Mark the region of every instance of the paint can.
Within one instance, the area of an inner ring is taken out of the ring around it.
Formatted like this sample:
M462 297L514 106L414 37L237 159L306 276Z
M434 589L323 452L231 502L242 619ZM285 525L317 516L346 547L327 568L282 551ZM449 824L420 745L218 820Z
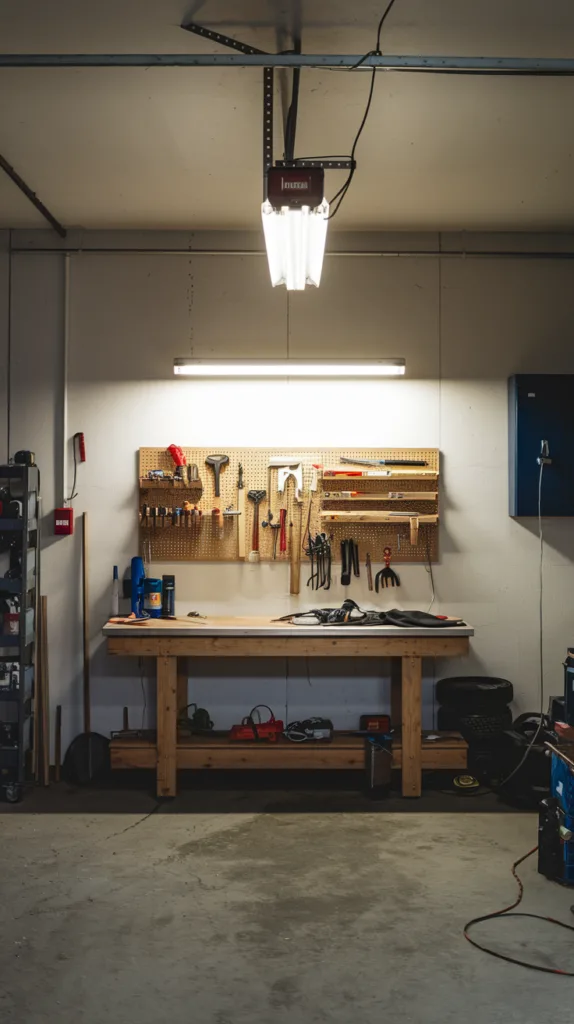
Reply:
M161 617L162 611L162 581L158 578L146 578L144 580L144 611L151 617Z

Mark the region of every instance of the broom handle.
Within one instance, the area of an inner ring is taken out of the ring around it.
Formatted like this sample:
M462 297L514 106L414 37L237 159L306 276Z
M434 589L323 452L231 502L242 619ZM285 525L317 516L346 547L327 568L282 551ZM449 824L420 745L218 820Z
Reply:
M89 617L88 566L88 521L87 512L84 511L82 529L82 588L83 610L83 703L84 733L91 733L90 668L89 643Z

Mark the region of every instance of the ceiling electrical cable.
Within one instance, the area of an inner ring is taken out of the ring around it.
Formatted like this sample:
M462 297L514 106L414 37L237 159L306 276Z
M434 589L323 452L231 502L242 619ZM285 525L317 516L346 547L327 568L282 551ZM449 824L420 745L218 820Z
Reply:
M331 220L336 215L348 191L353 179L356 168L355 152L369 115L373 97L377 69L373 67L371 74L371 81L365 111L351 149L350 159L352 164L347 179L330 201L330 207L336 202L336 206L326 219ZM376 49L366 53L357 64L349 70L355 70L359 67L371 56L382 56L380 48L381 33L384 23L396 1L390 0L378 23Z

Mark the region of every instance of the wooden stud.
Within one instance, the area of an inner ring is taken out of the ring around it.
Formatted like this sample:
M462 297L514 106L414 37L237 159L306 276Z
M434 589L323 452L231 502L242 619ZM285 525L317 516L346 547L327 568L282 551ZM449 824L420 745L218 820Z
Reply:
M61 772L61 750L62 728L62 706L58 704L56 708L55 727L55 754L54 777L56 782L60 782Z
M177 734L177 661L175 657L163 656L157 658L157 797L172 797L176 795L176 756Z
M421 715L422 693L422 662L420 657L402 657L402 730L401 734L402 748L402 796L419 797L421 793Z

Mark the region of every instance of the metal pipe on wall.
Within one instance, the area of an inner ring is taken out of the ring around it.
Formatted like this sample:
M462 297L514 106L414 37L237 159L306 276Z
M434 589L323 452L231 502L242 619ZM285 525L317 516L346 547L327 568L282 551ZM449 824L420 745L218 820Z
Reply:
M574 252L554 251L539 251L453 250L386 250L382 251L366 250L344 250L327 252L324 257L403 259L411 258L432 259L493 259L534 260L574 260ZM129 248L125 247L111 248L81 246L83 247L25 247L12 249L13 254L90 255L112 256L117 255L156 255L189 257L202 256L266 257L266 252L261 250L223 249L174 249L149 247L145 248Z

